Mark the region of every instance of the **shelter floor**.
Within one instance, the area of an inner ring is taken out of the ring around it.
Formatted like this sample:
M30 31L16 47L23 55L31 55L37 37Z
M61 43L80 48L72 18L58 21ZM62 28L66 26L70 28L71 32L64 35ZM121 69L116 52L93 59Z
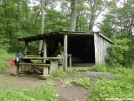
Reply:
M74 63L73 62L72 67L91 67L95 65L95 63Z

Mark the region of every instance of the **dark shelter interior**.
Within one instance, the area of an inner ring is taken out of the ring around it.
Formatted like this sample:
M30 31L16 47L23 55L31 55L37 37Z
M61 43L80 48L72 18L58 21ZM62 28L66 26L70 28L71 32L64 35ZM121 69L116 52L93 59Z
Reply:
M72 54L72 64L79 63L95 63L95 52L94 48L95 50L94 45L94 35L68 35L68 48L67 52L68 54ZM47 39L47 55L50 56L54 56L54 55L56 51L57 43L60 42L61 42L62 45L64 45L64 40L63 42L64 37L63 36L60 36L56 37L51 37L51 39Z
M75 36L69 36L68 39L68 53L71 54L72 54L72 63L95 63L95 58L94 43L94 36L92 35L79 35Z

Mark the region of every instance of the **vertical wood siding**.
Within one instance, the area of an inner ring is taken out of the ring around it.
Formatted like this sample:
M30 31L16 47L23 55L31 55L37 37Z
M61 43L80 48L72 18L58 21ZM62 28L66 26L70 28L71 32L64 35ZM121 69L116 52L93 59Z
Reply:
M110 47L111 43L104 38L98 34L94 34L94 38L95 52L95 64L100 64L105 63L105 57L107 54L107 49L109 45Z

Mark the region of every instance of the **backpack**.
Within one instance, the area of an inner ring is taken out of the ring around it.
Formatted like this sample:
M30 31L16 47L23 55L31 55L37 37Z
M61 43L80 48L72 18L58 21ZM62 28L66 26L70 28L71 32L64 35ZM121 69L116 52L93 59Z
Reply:
M15 59L15 63L20 63L22 59L23 55L23 54L24 53L20 52L16 55Z

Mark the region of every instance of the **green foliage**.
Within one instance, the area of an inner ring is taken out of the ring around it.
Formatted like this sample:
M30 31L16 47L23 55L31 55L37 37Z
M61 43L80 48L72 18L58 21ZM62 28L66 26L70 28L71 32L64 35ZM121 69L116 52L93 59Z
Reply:
M0 43L0 47L3 49L8 49L10 47L8 43L9 43L9 39L5 37L7 36L3 35L0 35L0 40L1 38Z
M77 73L77 69L75 67L74 69L70 69L66 71L68 74L72 74Z
M118 72L119 71L112 80L108 80L104 78L99 79L95 85L95 86L92 97L90 101L106 101L107 98L111 98L115 99L113 98L123 99L123 98L125 99L130 98L132 101L134 98L134 87L133 82L134 84L134 77L133 79L134 74L134 70L133 69L119 68L118 67ZM117 70L117 69L114 69L115 73ZM113 73L113 70L111 67L112 71Z
M134 50L133 45L134 40L132 34L133 25L131 24L134 17L133 18L134 12L133 5L134 1L132 0L127 0L123 5L119 6L117 6L117 2L119 2L121 1L113 0L110 3L109 7L108 5L109 11L109 12L104 15L105 17L105 18L102 23L100 28L101 28L102 33L103 33L110 38L112 38L112 36L114 36L113 41L114 39L115 45L111 46L108 51L109 51L110 55L106 57L107 63L110 65L108 66L114 67L114 65L119 64L120 66L120 64L127 67L130 67L132 63L133 53Z
M45 31L46 33L51 32L64 30L67 30L69 27L69 22L66 15L64 15L60 12L55 10L47 9L46 12L47 10L46 19L45 17L46 23Z
M103 34L109 38L111 38L114 34L114 30L116 29L112 28L112 27L110 23L111 23L110 20L113 19L113 16L108 14L106 15L107 19L104 20L103 23L100 28Z
M40 88L32 89L23 90L19 90L17 91L11 90L3 91L0 96L0 101L58 101L58 96L55 92L53 86L49 85L44 85Z
M96 65L91 68L87 69L90 71L103 72L108 72L114 74L122 74L133 73L134 71L130 68L123 67L122 65L117 65L113 68L112 68L105 64L100 64L102 65Z
M112 67L115 67L117 64L125 66L130 66L131 63L130 59L127 59L132 57L128 57L127 54L129 53L129 49L128 42L130 42L130 40L126 38L121 39L113 38L113 39L115 43L116 44L114 44L109 47L108 48L108 55L105 57L106 61L107 64Z
M100 65L95 65L91 68L89 68L90 71L103 72L107 72L107 65L106 64L102 64Z
M87 69L85 69L81 68L83 69L79 69L73 68L75 69L70 69L65 72L60 70L57 71L51 74L48 78L48 79L52 79L56 77L58 77L62 79L65 79L69 74L73 74L79 72L84 72L89 70Z
M67 77L67 73L63 71L59 70L55 72L50 75L52 76L48 77L53 79L54 77L58 77L62 79L65 79Z
M71 83L75 85L79 85L85 88L88 88L91 84L91 82L89 78L87 77L79 77L79 78L71 80Z
M7 67L8 69L11 65L11 59L14 58L15 55L13 54L9 54L8 55L7 50L0 49L0 54L1 52L0 57L0 61L1 59L0 64L0 72L6 69Z

